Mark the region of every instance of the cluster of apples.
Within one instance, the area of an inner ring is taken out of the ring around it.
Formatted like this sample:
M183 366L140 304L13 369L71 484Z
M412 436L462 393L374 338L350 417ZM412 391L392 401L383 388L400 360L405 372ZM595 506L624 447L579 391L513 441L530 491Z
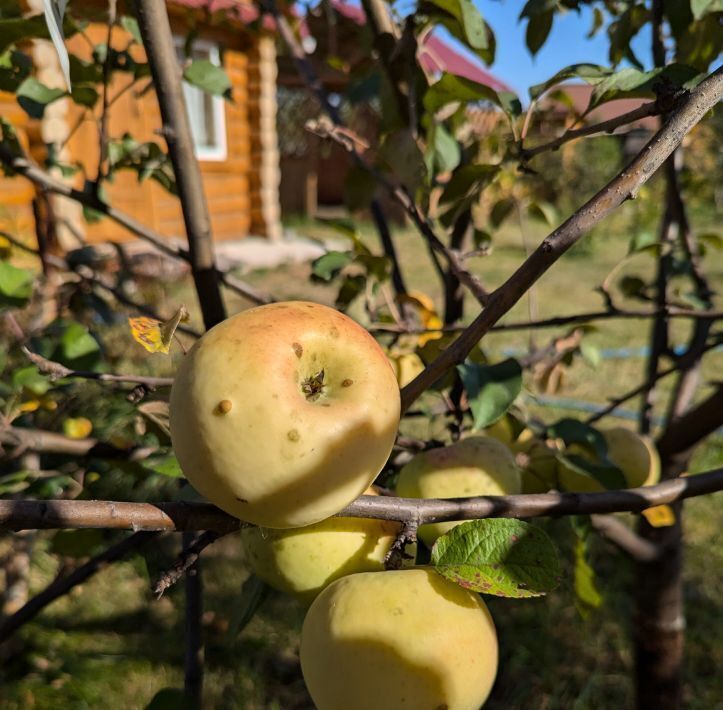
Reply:
M285 302L247 310L210 330L188 353L177 372L171 396L171 429L175 452L186 477L199 492L223 510L255 526L241 531L246 557L260 579L309 606L302 632L300 658L306 685L319 710L386 708L473 710L486 702L497 672L498 647L494 622L481 598L423 566L384 572L384 561L401 529L397 522L332 517L361 494L379 495L371 485L386 463L395 440L400 417L399 378L410 374L394 367L373 337L349 318L331 308L308 302ZM506 431L502 425L484 435L471 436L449 446L419 453L401 470L396 492L403 497L436 498L520 493L540 476L532 470L555 453L529 433ZM455 523L422 525L418 535L429 547ZM523 471L514 456L522 454L529 466ZM542 487L554 487L544 478Z

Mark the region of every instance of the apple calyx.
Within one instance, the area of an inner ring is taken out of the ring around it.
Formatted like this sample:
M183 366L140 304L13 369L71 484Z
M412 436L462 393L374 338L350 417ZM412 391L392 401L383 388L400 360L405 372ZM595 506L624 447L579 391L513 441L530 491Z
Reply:
M324 378L325 374L323 368L322 370L303 381L301 387L303 393L307 399L307 400L312 402L316 401L323 392L324 388Z

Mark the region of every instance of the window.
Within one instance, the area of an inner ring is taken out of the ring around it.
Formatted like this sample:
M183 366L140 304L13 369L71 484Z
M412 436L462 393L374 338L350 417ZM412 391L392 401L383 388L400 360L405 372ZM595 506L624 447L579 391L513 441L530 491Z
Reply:
M225 160L227 156L225 114L223 97L210 95L184 81L183 89L196 155L201 160ZM188 55L184 55L184 39L176 36L175 40L177 55L181 63L191 60L207 60L218 66L221 65L219 48L217 44L206 40L194 40Z

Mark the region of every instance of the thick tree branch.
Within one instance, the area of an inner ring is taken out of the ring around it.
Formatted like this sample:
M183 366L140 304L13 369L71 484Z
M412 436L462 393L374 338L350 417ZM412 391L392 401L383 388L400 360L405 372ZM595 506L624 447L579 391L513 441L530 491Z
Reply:
M157 536L158 532L150 531L148 532L137 532L93 557L66 576L57 578L41 592L32 598L20 609L0 622L0 643L4 642L18 630L21 626L30 621L52 602L70 592L73 588L82 583L108 565L123 558L132 553Z
M713 394L696 406L669 424L665 431L657 441L657 446L662 459L667 459L690 452L692 448L723 425L723 386L719 385Z
M150 67L163 124L163 131L173 168L187 236L189 261L205 325L207 330L226 318L226 311L221 294L220 281L216 267L211 224L200 168L196 157L186 105L183 94L181 71L177 57L168 15L164 0L135 0L135 13Z
M596 493L555 493L449 499L416 499L387 496L362 496L341 511L338 516L382 519L403 522L416 521L420 524L448 521L497 517L530 518L536 517L619 512L638 512L647 508L723 490L723 468L704 473L669 480L654 486ZM200 503L163 502L155 504L106 501L65 500L40 501L18 500L0 500L0 530L75 528L97 528L170 531L211 530L221 533L232 532L245 524L212 505Z
M492 294L486 307L452 345L441 353L427 368L402 390L402 404L404 412L425 391L448 370L460 363L497 321L514 306L540 276L588 231L627 199L634 198L643 184L650 178L680 143L684 137L723 96L723 68L719 68L690 93L661 129L630 164L582 207L550 234L509 279Z

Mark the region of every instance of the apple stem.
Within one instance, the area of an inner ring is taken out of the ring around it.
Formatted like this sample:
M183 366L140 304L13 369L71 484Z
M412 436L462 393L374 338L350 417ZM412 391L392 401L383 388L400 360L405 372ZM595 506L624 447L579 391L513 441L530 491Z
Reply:
M302 382L302 390L308 401L315 401L322 394L324 387L324 379L325 373L323 369L322 370L308 378Z

